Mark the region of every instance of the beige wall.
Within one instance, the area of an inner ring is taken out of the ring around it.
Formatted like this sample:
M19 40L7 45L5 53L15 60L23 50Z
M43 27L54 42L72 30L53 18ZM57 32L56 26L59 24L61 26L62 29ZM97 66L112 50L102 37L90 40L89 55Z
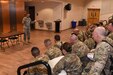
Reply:
M38 11L39 15L35 17L37 18L35 19L39 20L37 19L44 20L44 22L49 22L47 21L52 22L52 26L53 26L52 30L55 30L55 25L54 21L58 19L61 19L62 20L60 28L60 30L64 30L70 28L71 26L71 21L74 20L78 21L82 19L83 15L83 7L84 3L82 2L83 0L82 1L78 0L65 0L67 1L63 0L65 1L59 0L61 1L56 0L58 1L49 2L41 3L30 3L27 5L34 5L36 9L36 14ZM73 6L72 7L70 11L65 11L64 8L64 6L68 3L69 3ZM47 30L46 26L43 28L39 28L38 23L36 23L36 29L38 29Z
M100 19L104 20L108 20L109 17L113 15L113 0L102 0L101 15Z
M64 6L68 3L70 3L72 5L72 9L69 11L67 11L63 10L63 19L62 30L64 30L70 28L71 28L71 22L72 20L76 20L77 22L82 19L83 15L83 6L84 4L82 0L61 0L64 1Z
M100 20L108 20L109 17L113 15L113 3L112 5L113 1L113 0L88 0L83 3L85 3L84 6L84 14L83 18L87 19L87 9L90 8L99 8L100 10Z
M88 9L88 8L92 8L101 9L101 0L87 0L83 2L85 3L84 6L84 14L83 18L87 20L87 19L88 11L87 13Z
M61 27L60 31L61 30L64 30L70 28L71 28L71 22L72 20L76 20L78 22L79 20L86 19L87 21L87 9L89 8L93 8L100 9L100 20L104 20L108 18L108 17L112 15L112 12L102 14L106 11L102 11L106 9L103 7L107 5L108 6L110 2L107 2L107 4L105 4L106 2L106 0L53 0L49 2L39 3L31 3L28 5L34 5L36 9L36 13L35 11L36 14L38 11L39 15L35 17L37 18L36 19L44 20L45 24L47 22L52 22L52 26L53 26L52 30L54 31L55 29L55 25L54 21L58 19L61 19L62 20L60 28ZM68 11L64 10L64 6L68 3L70 3L72 7L70 11ZM40 29L40 26L39 28L38 23L36 23L36 29ZM43 26L45 27L41 28L43 30L47 30L46 25ZM113 1L113 0L109 0L109 1ZM110 9L112 9L111 7ZM107 11L109 11L108 9ZM107 7L106 8L107 10Z
M62 2L59 4L55 7L54 6L53 12L54 10L53 14L54 18L53 16L53 22L59 19L62 21L60 24L60 30L62 30L63 26L62 28L63 23L63 17L62 19L63 13L63 3ZM53 30L55 30L55 23L53 23Z
M38 20L43 20L44 22L44 27L40 27L37 21L36 25L35 23L35 28L38 29L44 30L48 30L46 24L47 22L51 22L52 24L52 31L56 30L55 29L55 25L54 21L58 19L61 19L62 21L62 14L61 16L62 12L62 8L61 10L62 6L62 3L56 2L43 2L41 3L28 3L27 2L28 6L33 6L31 5L35 6L35 13L36 13L40 14L37 16L36 14L35 19Z

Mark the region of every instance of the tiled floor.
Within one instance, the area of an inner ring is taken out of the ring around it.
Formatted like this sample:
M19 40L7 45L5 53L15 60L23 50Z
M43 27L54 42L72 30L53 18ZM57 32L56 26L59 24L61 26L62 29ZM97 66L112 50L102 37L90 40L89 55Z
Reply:
M32 55L31 57L30 49L34 46L40 47L39 48L41 51L41 53L44 53L45 49L43 42L45 38L46 39L48 38L52 40L54 44L54 39L53 39L55 34L60 34L61 36L61 40L65 41L69 41L69 38L72 31L72 29L67 29L69 30L62 31L61 33L57 33L46 31L38 31L40 30L31 31L31 42L33 43L26 45L24 45L21 43L15 46L9 47L11 48L6 48L4 53L1 49L0 52L0 75L17 75L16 72L17 72L17 68L21 65L28 63L32 60ZM77 27L83 30L86 28L84 27Z

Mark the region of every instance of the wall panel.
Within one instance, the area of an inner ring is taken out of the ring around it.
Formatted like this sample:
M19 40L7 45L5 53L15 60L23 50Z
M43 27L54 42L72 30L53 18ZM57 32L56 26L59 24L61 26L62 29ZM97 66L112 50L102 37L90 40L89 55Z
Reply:
M10 22L9 18L10 20L9 13L9 1L5 0L7 1L1 1L2 9L3 22L3 32L5 33L10 31Z
M4 32L3 31L3 25L2 14L2 10L1 1L0 3L0 33Z
M17 26L17 31L23 31L22 18L23 20L24 14L24 0L20 1L17 1L16 4L16 14Z
M9 1L9 9L10 21L10 31L16 31L17 30L16 23L16 2L14 1Z
M17 30L18 31L22 31L23 29L22 23L22 19L24 15L24 0L0 0L0 32L4 31L3 32L3 33L7 33L8 32Z

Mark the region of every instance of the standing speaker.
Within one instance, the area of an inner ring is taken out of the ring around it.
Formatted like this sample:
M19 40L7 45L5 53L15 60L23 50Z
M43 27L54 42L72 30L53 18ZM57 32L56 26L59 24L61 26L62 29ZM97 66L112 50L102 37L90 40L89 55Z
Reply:
M70 12L71 8L71 4L69 3L67 4L66 4L64 8L65 10L69 10Z

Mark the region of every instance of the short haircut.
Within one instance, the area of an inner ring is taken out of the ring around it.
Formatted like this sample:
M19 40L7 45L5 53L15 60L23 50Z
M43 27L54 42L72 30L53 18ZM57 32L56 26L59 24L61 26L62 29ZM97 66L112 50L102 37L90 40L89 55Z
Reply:
M102 27L99 27L95 28L94 32L97 32L95 33L102 35L103 36L107 35L106 34L105 28L101 26Z
M45 45L47 46L51 45L51 40L49 39L45 39L44 42Z
M77 37L77 34L75 33L71 33L71 35L76 35Z
M62 48L67 52L71 53L72 49L72 47L70 43L66 42L62 45Z
M60 35L55 35L54 38L56 41L60 41Z
M34 57L38 56L40 53L40 51L38 47L32 47L31 52Z

